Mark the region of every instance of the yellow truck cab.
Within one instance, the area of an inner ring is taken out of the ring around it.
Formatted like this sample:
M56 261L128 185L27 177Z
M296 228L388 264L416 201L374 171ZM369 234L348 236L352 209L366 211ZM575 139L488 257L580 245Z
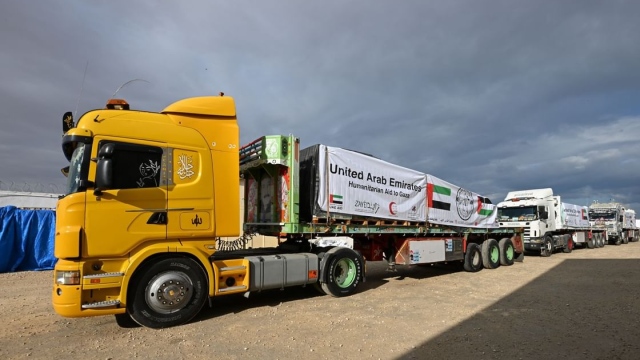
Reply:
M69 161L67 193L57 205L55 252L57 259L53 291L53 307L57 313L69 317L111 314L125 314L127 306L136 321L146 326L159 327L170 326L187 321L201 309L206 299L221 290L218 282L208 281L206 274L220 273L208 258L215 252L215 238L223 236L237 236L239 231L239 172L238 149L239 134L233 98L222 95L191 98L173 103L159 113L129 110L129 105L123 100L111 99L105 109L89 111L74 125L69 112L63 119L64 134L62 144L64 154ZM237 278L236 292L247 291L246 279ZM244 260L230 260L240 266Z

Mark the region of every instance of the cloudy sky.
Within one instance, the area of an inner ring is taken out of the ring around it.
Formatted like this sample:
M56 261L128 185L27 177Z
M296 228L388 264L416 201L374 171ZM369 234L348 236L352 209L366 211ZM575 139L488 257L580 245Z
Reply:
M511 190L551 187L568 202L585 205L594 200L604 201L614 198L640 211L640 1L526 0L483 1L431 0L306 1L298 0L258 1L134 1L6 0L0 13L0 122L0 188L38 184L47 191L65 182L59 170L67 162L61 151L61 115L66 111L83 112L103 106L121 84L137 78L117 93L136 109L159 111L172 102L185 97L215 94L222 91L236 99L242 144L266 134L296 134L304 147L318 143L366 152L393 163L428 173L499 201Z

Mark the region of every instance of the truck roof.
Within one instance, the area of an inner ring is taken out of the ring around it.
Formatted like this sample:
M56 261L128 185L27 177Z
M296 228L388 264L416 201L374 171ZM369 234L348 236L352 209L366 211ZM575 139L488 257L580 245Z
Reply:
M166 114L192 114L214 116L235 116L236 114L234 101L232 97L224 96L204 96L200 97L193 97L180 100L173 103L165 108L161 113Z
M512 199L517 199L521 200L528 199L540 199L547 198L553 196L553 190L550 188L545 188L541 189L521 190L509 192L503 201L508 201Z
M612 202L608 203L594 203L589 206L589 208L600 208L609 209L620 208L623 206L619 203L615 202Z

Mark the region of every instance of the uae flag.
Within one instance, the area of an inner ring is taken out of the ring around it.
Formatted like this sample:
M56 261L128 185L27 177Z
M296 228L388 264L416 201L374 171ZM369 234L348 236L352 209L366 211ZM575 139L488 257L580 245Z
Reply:
M343 196L341 195L331 194L330 197L330 203L335 204L343 204Z
M448 211L450 211L451 207L450 199L452 190L449 188L444 186L436 185L432 183L427 183L427 200L429 208L438 209Z

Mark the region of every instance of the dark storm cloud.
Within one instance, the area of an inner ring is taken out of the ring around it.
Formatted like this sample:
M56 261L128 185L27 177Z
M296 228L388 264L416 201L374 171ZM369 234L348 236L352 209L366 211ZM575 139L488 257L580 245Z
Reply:
M126 81L139 78L119 91L136 108L158 111L179 98L223 92L236 98L243 143L268 133L297 134L304 146L320 143L363 151L404 166L429 173L500 201L509 190L551 187L567 201L579 203L616 198L640 210L638 146L640 110L640 49L637 45L639 3L628 1L428 1L212 2L149 1L145 2L11 1L0 15L0 40L4 47L0 57L0 99L3 111L0 144L3 179L43 183L61 183L58 169L65 165L60 149L60 117L64 111L75 110L87 61L88 67L77 114L100 106Z

